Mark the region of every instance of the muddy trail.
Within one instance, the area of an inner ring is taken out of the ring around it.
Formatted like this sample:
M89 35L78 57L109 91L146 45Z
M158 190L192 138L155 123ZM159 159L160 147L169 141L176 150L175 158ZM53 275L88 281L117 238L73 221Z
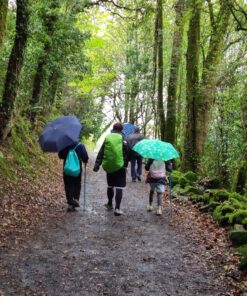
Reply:
M67 213L64 205L63 215L57 219L51 218L46 228L37 230L35 234L26 238L20 247L5 248L1 253L1 268L0 289L5 296L14 295L47 295L51 296L112 295L161 295L180 295L187 296L201 295L205 296L224 295L231 295L227 279L223 274L222 262L218 260L207 260L211 255L209 250L199 240L195 240L190 229L185 224L181 217L176 214L176 205L171 216L169 211L168 202L164 202L164 210L161 217L155 215L155 211L151 213L146 212L148 186L144 182L132 183L129 173L121 207L126 215L117 217L103 206L106 201L106 188L105 174L101 169L98 173L88 172L87 189L88 207L87 211L83 211L83 199L81 199L81 208L76 212Z

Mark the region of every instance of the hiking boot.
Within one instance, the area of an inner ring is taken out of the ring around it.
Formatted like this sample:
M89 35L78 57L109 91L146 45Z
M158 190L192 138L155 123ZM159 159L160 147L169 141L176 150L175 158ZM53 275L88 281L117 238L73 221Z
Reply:
M138 181L142 182L141 181L141 177L139 176L137 176Z
M109 203L105 204L104 203L105 208L109 211L113 210L113 208L112 204L107 204Z
M119 216L125 214L119 209L115 209L114 214L115 216Z
M162 207L160 206L158 206L157 213L155 214L159 215L162 215Z
M147 207L147 211L150 212L154 209L153 208L151 204L148 204Z
M67 212L72 212L76 211L74 206L70 205L68 205Z

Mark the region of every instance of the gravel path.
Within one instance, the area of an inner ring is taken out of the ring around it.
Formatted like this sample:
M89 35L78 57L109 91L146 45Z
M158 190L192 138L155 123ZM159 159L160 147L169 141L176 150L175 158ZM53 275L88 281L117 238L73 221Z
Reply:
M21 248L6 249L1 251L1 268L0 289L5 296L12 295L38 295L61 296L102 295L124 295L187 296L201 295L205 296L226 295L229 288L225 283L220 269L207 263L208 252L203 245L197 244L190 238L190 232L184 231L183 221L178 221L175 214L171 217L167 203L161 217L145 211L149 187L143 183L132 183L129 174L127 187L123 194L122 209L126 215L119 217L114 217L113 212L109 212L102 206L106 201L106 187L105 174L101 169L97 174L90 171L87 182L88 211L84 211L82 207L76 212L63 214L59 219L53 218L49 223L49 227L40 230L23 242Z

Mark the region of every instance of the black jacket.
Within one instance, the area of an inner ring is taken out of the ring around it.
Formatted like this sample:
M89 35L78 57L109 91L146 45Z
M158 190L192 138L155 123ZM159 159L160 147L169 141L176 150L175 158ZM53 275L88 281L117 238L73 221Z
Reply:
M100 149L96 158L96 159L93 171L94 170L96 172L98 171L102 163L104 154L104 142ZM126 168L128 166L129 154L129 149L126 141L123 140L123 149L124 167ZM117 130L112 130L111 133L118 133L122 135L122 133Z
M78 146L75 151L77 155L80 162L80 167L82 172L82 162L87 163L89 158L85 146L81 143L80 142ZM77 145L79 143L77 143L75 144L74 144L65 148L58 153L59 158L64 160L63 167L65 164L65 163L69 150L74 149Z

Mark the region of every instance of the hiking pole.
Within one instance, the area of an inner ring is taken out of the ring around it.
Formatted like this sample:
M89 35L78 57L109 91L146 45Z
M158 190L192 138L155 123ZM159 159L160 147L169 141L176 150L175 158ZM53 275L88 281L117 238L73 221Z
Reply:
M84 194L83 209L86 210L87 210L87 206L86 195L86 165L85 163L84 176Z
M170 190L169 194L170 206L170 212L172 212L172 174L171 172L169 180Z

